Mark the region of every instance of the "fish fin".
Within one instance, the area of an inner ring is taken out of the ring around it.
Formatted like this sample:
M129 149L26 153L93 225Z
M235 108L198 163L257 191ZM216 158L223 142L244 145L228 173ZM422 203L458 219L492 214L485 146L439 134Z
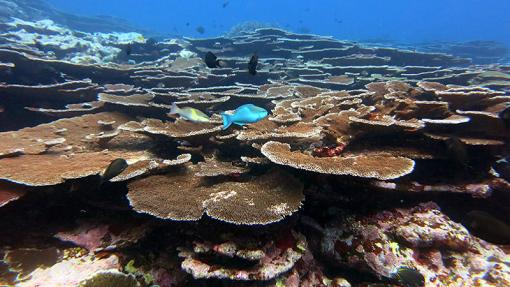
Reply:
M170 114L178 114L179 112L179 106L178 108L175 102L173 103L172 104L171 109L169 113Z
M233 123L230 115L229 115L225 113L220 114L222 115L223 123L223 130L225 130Z

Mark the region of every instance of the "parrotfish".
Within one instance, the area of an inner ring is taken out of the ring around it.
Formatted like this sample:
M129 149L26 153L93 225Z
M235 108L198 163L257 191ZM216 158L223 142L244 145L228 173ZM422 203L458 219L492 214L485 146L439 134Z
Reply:
M256 106L252 104L246 104L237 108L233 114L231 115L222 112L223 124L223 129L227 129L230 125L235 124L243 126L244 125L257 122L267 117L268 113L266 109Z
M188 107L179 108L175 103L173 103L169 114L178 114L178 115L186 120L194 122L209 122L210 120L208 115L199 110L194 108Z

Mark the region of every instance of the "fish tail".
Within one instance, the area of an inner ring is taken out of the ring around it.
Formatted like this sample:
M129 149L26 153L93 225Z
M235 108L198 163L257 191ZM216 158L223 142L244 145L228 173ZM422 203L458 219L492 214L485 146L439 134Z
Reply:
M170 114L178 114L179 110L179 108L176 104L175 102L173 103L172 104L171 109L169 113Z
M223 130L227 129L230 125L232 125L233 122L232 121L231 116L225 113L222 113L223 125Z

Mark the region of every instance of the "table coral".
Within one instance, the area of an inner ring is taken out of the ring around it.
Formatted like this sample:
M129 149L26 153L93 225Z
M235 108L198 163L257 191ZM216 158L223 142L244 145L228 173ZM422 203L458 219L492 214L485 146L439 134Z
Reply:
M405 285L404 275L424 276L425 286L509 286L508 249L473 236L472 225L454 222L474 209L482 210L505 226L509 188L507 168L509 134L508 111L508 67L502 65L474 66L470 59L446 54L367 45L267 27L209 39L146 39L139 33L80 33L50 20L35 21L12 19L1 23L0 46L0 224L0 284L23 286L196 286L342 286ZM267 118L256 123L221 130L221 114L250 103L269 111ZM195 123L169 114L172 104L199 109L211 119L208 123ZM210 69L204 64L201 56L211 51L229 66ZM247 56L255 51L260 57L256 77L246 73ZM124 170L105 171L112 162L127 162ZM486 49L484 43L472 43L467 47Z

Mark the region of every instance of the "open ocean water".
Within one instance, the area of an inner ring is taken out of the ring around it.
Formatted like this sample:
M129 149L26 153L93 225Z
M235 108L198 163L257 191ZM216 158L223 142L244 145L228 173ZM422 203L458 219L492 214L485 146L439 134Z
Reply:
M338 39L344 39L361 41L378 39L386 41L417 43L435 41L456 41L492 40L510 44L510 20L507 13L510 9L510 2L498 0L469 0L460 2L455 0L411 1L400 0L386 1L369 0L360 2L355 0L291 1L287 0L277 1L190 1L184 2L157 0L145 2L132 0L118 1L101 1L97 0L77 1L51 0L47 2L60 10L80 15L105 15L123 18L140 27L165 35L178 35L192 37L212 37L224 34L237 24L248 21L254 21L275 26L294 32L333 36ZM202 35L196 31L197 26L205 27L205 31Z
M361 287L431 287L510 286L510 2L501 0L385 1L268 1L238 0L204 1L125 1L0 0L0 286L41 287L178 287L182 286Z

